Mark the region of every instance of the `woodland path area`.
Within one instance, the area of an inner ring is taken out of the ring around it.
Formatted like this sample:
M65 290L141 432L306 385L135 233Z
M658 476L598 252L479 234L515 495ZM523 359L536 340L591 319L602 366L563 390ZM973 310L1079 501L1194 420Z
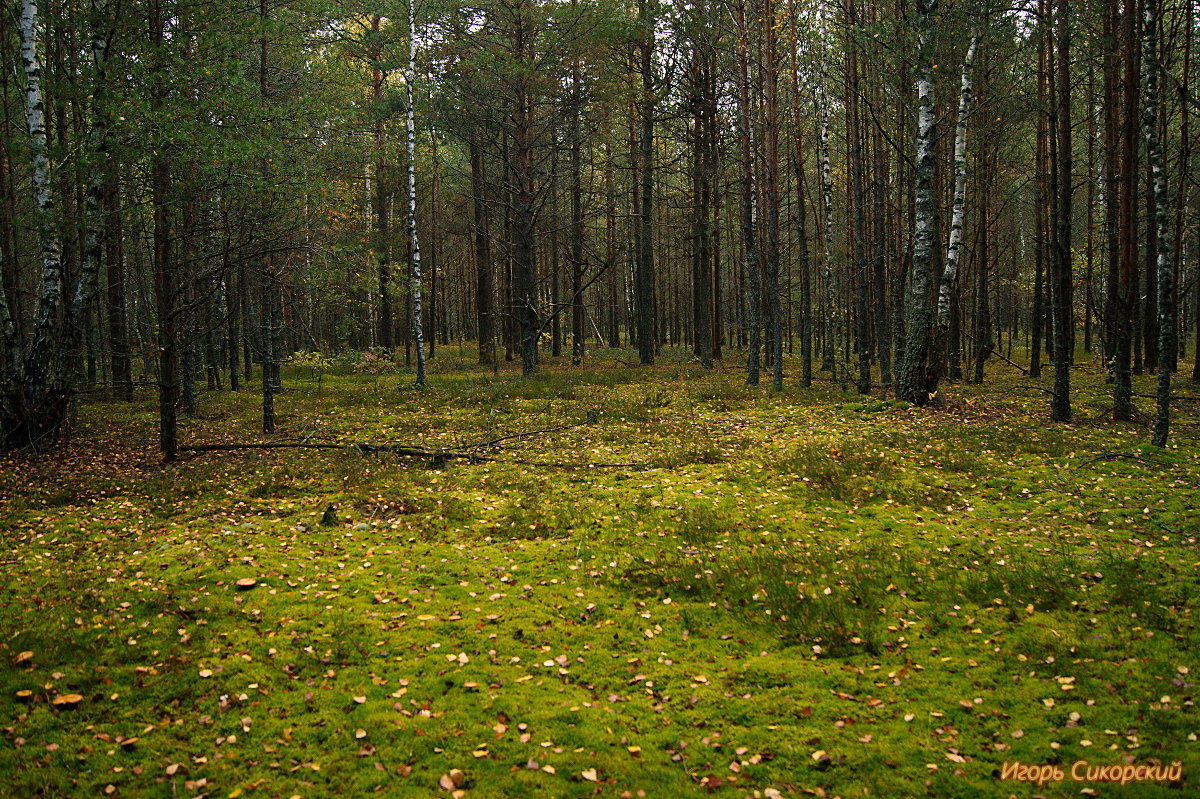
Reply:
M1170 446L1150 447L1145 422L1113 423L1102 373L1076 369L1076 423L1050 424L1041 380L997 375L989 386L953 385L925 409L820 383L809 389L746 388L742 372L707 372L690 363L571 370L551 363L530 379L443 359L433 362L426 391L410 390L411 377L289 373L273 436L260 433L258 397L249 392L204 394L196 417L182 421L183 444L365 442L485 455L486 461L322 448L184 452L171 467L158 458L155 397L83 403L73 440L51 452L0 459L0 794L15 796L416 797L731 796L1190 796L1200 784L1198 509L1200 502L1200 390L1180 382ZM1035 784L1014 780L1010 763L1073 765L1165 765L1164 779L1111 786L1099 779ZM1152 394L1151 377L1134 377L1135 394Z

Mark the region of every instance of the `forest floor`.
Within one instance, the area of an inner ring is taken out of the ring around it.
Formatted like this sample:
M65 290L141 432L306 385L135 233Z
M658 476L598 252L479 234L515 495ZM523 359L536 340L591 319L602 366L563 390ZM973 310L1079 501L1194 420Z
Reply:
M155 398L84 404L76 439L53 453L0 459L0 796L420 797L749 796L883 797L1194 796L1200 793L1200 547L1200 389L1181 378L1171 447L1151 448L1146 425L1110 422L1102 374L1076 369L1075 425L1049 423L1044 381L1000 376L985 386L947 386L942 407L918 409L822 383L810 390L747 388L738 369L708 374L686 363L627 369L610 359L581 372L555 365L530 380L449 360L433 361L428 391L408 390L412 376L288 373L275 441L397 443L450 450L516 433L566 427L470 450L493 460L449 462L333 449L193 453L169 468L157 461ZM183 422L187 443L262 442L254 392L204 394L197 417ZM1111 785L1108 766L1177 764L1178 779ZM1039 787L1011 763L1049 767Z

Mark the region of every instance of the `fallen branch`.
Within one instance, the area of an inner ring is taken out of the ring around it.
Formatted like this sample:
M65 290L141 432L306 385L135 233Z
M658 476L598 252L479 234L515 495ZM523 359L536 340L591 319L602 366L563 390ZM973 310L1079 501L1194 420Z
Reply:
M566 430L586 425L587 422L577 423L505 435L489 440L466 445L464 448L468 450L480 449L490 447L504 441L515 440L521 440L538 435Z
M547 468L576 469L615 468L639 469L646 468L646 464L539 461L522 459L504 459L458 450L435 450L403 445L380 445L364 443L349 443L345 444L329 443L265 442L260 443L208 444L181 446L179 451L198 453L232 451L293 449L354 451L367 454L388 453L411 458L426 458L436 463L448 460L464 460L471 463L488 463L522 465ZM504 437L500 440L548 431L531 431ZM495 444L491 441L469 446L478 447ZM577 424L552 429L566 429Z
M492 460L490 458L472 453L449 450L430 450L422 448L400 445L378 445L363 443L340 444L332 443L303 443L282 442L278 443L247 443L225 444L191 445L178 447L180 451L201 453L206 452L249 450L303 449L326 450L350 450L366 453L389 453L405 457L437 459L461 459L475 462Z
M1172 464L1159 460L1142 456L1133 453L1105 451L1086 461L1082 465L1086 466L1100 461L1113 460L1130 460L1142 463L1158 466L1165 468L1172 468Z
M1029 376L1029 370L1013 361L993 347L987 355L994 355L1010 365L1018 369L1024 375ZM978 343L977 339L970 334L963 331L964 335L973 342Z

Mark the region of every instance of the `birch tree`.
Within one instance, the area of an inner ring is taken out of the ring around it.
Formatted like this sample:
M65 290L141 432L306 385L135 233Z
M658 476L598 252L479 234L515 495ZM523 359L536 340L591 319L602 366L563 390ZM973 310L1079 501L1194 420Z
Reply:
M953 162L954 182L951 223L944 270L939 280L937 300L933 367L931 371L935 379L940 376L946 353L952 318L952 299L956 288L959 257L964 223L966 190L966 143L967 123L972 91L971 72L977 50L979 38L978 33L973 33L962 65L960 94L955 131Z
M1143 0L1142 67L1144 88L1143 95L1142 120L1151 177L1154 235L1157 241L1157 277L1158 355L1156 390L1157 407L1152 442L1159 447L1166 447L1169 432L1172 359L1174 347L1175 316L1172 253L1170 241L1163 149L1159 136L1159 110L1158 0ZM1145 313L1154 313L1149 307Z
M415 79L415 25L414 0L407 0L407 59L404 74L406 100L407 218L409 238L410 277L410 287L412 314L412 329L416 358L416 371L415 386L420 389L426 386L426 367L422 319L421 260L417 228L415 162L416 158L414 100L413 83Z
M913 257L910 275L910 286L905 309L905 341L901 359L896 368L896 397L917 405L923 405L929 400L928 359L931 316L930 297L934 241L933 228L934 203L933 178L935 132L934 121L934 92L931 36L937 0L916 0L917 51L916 76L918 98L917 151L914 179L914 195L915 209Z
M12 299L0 286L0 331L5 353L5 371L0 389L0 442L6 447L36 446L59 435L67 423L75 393L74 374L85 309L95 292L100 259L100 195L108 144L108 129L104 94L110 32L102 26L106 18L103 5L97 0L91 2L89 47L92 73L89 134L86 147L87 173L83 212L84 222L81 263L78 276L64 276L58 214L47 139L46 114L39 49L41 24L37 0L22 0L18 24L25 99L25 130L28 136L31 183L34 195L35 225L40 251L41 274L38 305L28 348L22 353Z

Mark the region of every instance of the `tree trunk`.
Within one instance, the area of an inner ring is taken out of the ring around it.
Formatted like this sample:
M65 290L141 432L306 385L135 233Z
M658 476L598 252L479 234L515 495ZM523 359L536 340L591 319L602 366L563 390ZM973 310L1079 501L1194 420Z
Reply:
M110 164L104 191L104 204L106 211L105 249L108 328L111 353L111 370L115 396L129 402L133 401L133 386L126 307L125 272L119 179L115 168Z
M741 156L741 220L745 270L749 293L747 316L748 338L747 385L758 385L760 377L761 323L761 288L755 226L755 196L749 76L748 34L745 10L745 0L737 0L735 8L737 32L738 68L738 107L737 126Z
M694 196L692 210L692 267L693 351L706 370L713 367L711 272L712 262L710 228L712 190L711 186L712 170L709 163L714 152L709 137L711 114L715 113L715 78L711 44L705 19L706 5L701 1L694 10L691 74L692 101L694 105L692 132L692 179Z
M832 173L829 141L830 137L827 99L823 93L819 97L822 212L823 216L822 233L823 257L822 282L822 371L835 372L835 342L837 327L836 299L834 294L831 253L833 216L832 203Z
M1071 18L1069 0L1057 0L1056 18L1057 82L1057 105L1056 112L1057 132L1056 219L1052 265L1054 350L1055 354L1054 384L1051 405L1051 417L1053 421L1070 422L1072 415L1070 400L1070 370L1073 363L1074 331L1072 264L1072 203L1073 191L1071 123L1070 44Z
M1124 128L1120 137L1122 163L1118 228L1120 251L1118 282L1119 311L1115 351L1113 394L1113 419L1123 421L1131 420L1133 414L1131 375L1133 321L1137 287L1136 254L1137 250L1138 222L1135 206L1137 191L1137 145L1139 120L1138 105L1139 75L1136 16L1132 9L1126 8L1122 22L1120 49L1125 54L1124 63L1123 96L1120 105L1124 110Z
M944 269L939 280L933 353L931 364L930 390L935 392L944 362L944 354L955 345L949 341L953 321L952 304L957 292L957 277L965 212L966 190L966 131L972 91L971 72L978 46L979 34L973 32L961 69L960 94L955 131L953 162L953 196L950 231Z
M493 266L491 253L486 178L484 171L483 152L477 138L473 136L468 140L473 198L473 235L476 272L476 315L479 343L478 360L481 365L493 365L496 359L495 335L493 318Z
M769 342L772 373L772 387L776 392L783 389L783 327L784 323L779 282L780 276L779 209L780 203L779 174L778 60L775 31L779 19L774 0L764 0L763 19L764 34L763 77L765 83L764 122L764 189L766 234L765 283L766 314L770 336Z
M1165 448L1168 438L1170 419L1170 388L1175 329L1174 276L1169 238L1168 205L1162 146L1159 138L1158 51L1158 0L1143 0L1144 7L1142 43L1143 47L1142 66L1144 88L1142 112L1147 157L1152 177L1151 195L1153 199L1153 234L1157 244L1157 321L1158 325L1156 398L1157 405L1152 442L1157 446ZM1147 309L1147 315L1154 315Z
M905 315L905 346L902 360L897 364L896 383L896 397L917 405L924 405L929 398L928 365L929 336L931 323L930 292L932 277L934 239L933 232L934 197L933 192L933 168L935 142L933 69L932 64L932 16L938 0L916 0L918 44L916 71L918 95L917 157L915 168L915 192L914 245L908 300Z
M413 83L415 79L415 57L416 39L414 7L415 0L407 0L408 31L408 48L405 75L406 99L406 130L407 186L410 271L411 319L413 342L416 355L416 373L415 386L420 389L425 387L426 381L424 338L422 320L421 293L422 289L420 252L417 228L415 168L415 128Z
M864 180L863 172L864 164L859 71L858 64L858 44L854 41L852 31L848 30L845 43L847 63L846 70L847 89L846 96L847 134L849 140L848 151L851 182L851 205L853 210L852 241L848 243L854 254L853 276L854 290L854 341L857 358L858 374L856 386L859 393L866 394L870 392L871 378L869 340L870 319L868 292L871 281L867 267ZM853 0L849 0L847 9L848 25L857 25L856 7Z
M791 29L793 42L791 49L791 73L793 93L792 108L792 120L794 143L793 165L796 185L795 221L799 252L800 288L800 311L801 387L810 387L812 382L813 363L812 340L813 334L811 284L811 271L806 204L806 192L802 116L800 100L801 90L798 47L797 14L794 0L789 0Z
M653 18L650 11L649 0L639 0L639 20L642 27L640 44L641 98L639 110L640 131L638 152L639 156L640 199L639 220L641 230L637 261L635 286L639 353L639 363L646 365L655 363L655 322L653 223L653 150L654 94L653 57L655 39Z

